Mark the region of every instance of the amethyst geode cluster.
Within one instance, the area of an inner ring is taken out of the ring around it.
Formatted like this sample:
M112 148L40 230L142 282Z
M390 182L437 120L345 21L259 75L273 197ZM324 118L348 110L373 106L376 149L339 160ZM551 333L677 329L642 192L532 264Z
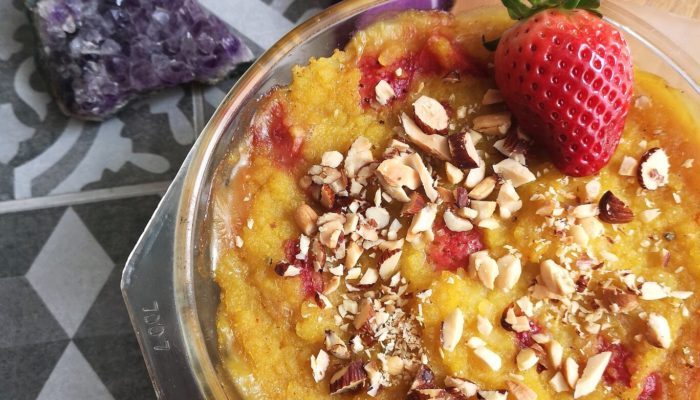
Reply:
M212 83L225 77L238 63L252 59L251 51L235 36L231 33L222 21L201 8L194 0L29 0L28 8L40 41L39 55L55 96L64 112L83 119L100 120L116 112L128 102L145 92L193 81Z

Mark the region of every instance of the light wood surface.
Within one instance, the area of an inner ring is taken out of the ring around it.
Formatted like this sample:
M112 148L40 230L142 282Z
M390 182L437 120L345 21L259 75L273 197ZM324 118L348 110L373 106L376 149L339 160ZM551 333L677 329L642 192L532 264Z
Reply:
M638 4L653 7L657 9L671 12L683 16L693 18L700 20L700 0L626 0L630 3Z

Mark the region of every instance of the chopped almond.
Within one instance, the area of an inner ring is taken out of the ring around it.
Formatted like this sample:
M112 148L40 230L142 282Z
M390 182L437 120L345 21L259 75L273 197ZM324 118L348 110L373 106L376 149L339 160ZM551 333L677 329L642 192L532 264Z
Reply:
M451 352L455 349L462 335L464 323L464 316L461 310L458 308L449 314L443 322L441 328L441 343L444 350Z
M477 329L479 333L485 336L487 336L491 333L493 329L493 325L489 322L489 320L484 317L478 314L477 319Z
M512 185L516 188L525 184L535 181L536 177L528 168L514 160L509 158L507 158L492 166L494 171L494 172L500 175L505 179L511 181Z
M415 234L426 231L431 229L437 213L437 206L434 204L428 204L423 208L414 216L411 224L409 228L409 233Z
M554 368L557 369L561 366L563 354L563 347L557 340L553 340L548 343L547 347L549 356L549 361Z
M499 113L489 114L476 117L473 121L473 129L481 133L488 135L505 135L510 127L512 122L512 118L510 112L501 112Z
M669 161L666 152L660 148L656 147L649 150L642 156L638 170L638 180L640 184L644 189L655 190L668 184L669 172Z
M536 353L533 349L529 348L525 348L520 351L516 357L516 363L519 371L524 371L529 369L535 366L538 361L538 357Z
M623 176L634 176L636 171L637 165L637 160L633 158L628 156L624 156L619 169L618 173Z
M412 190L414 190L418 188L420 184L420 178L417 171L406 164L405 156L384 160L377 168L376 173L383 181L387 186L398 187L406 187Z
M667 349L670 347L672 340L670 329L668 322L663 316L655 313L649 313L647 320L647 339L649 343L656 347Z
M448 137L448 146L452 157L452 161L457 167L465 169L477 168L482 161L476 149L470 133L469 131L461 131L461 132L453 134Z
M473 227L472 223L466 219L457 216L449 209L444 212L443 217L445 224L447 228L454 232L463 232L470 231Z
M445 162L445 169L447 180L450 184L457 184L464 179L464 173L458 168L449 162Z
M497 262L499 272L495 282L495 287L503 290L507 292L513 288L518 281L520 277L522 269L520 259L514 255L508 254L498 259Z
M330 330L325 330L325 344L326 350L337 358L342 359L350 359L350 353L346 344L334 331Z
M549 382L555 392L558 393L565 392L570 390L565 378L561 371L559 371L551 378Z
M492 193L495 188L497 183L497 179L493 176L489 176L476 185L469 193L469 198L477 200L482 200L488 197Z
M348 270L355 266L360 257L364 251L364 249L358 243L354 241L350 241L346 248L346 253L345 257L344 268Z
M357 389L363 385L367 378L367 375L364 369L362 360L356 360L336 372L330 379L330 392L332 395L351 392Z
M309 206L305 204L301 204L296 210L294 215L296 223L300 229L305 235L310 236L316 231L316 223L318 216L316 212Z
M568 271L551 260L545 260L540 267L540 274L544 284L548 290L557 295L569 295L575 291L575 284Z
M455 388L462 394L467 397L475 396L477 392L478 386L472 382L466 380L453 377L447 376L444 381L445 386L449 388Z
M387 105L390 100L396 97L396 95L391 85L385 80L380 80L375 87L375 93L377 102L382 105Z
M511 218L513 214L522 208L522 201L510 181L505 181L501 186L496 201L499 207L499 214L501 218L506 219Z
M602 352L588 359L588 361L584 370L575 387L574 396L575 399L585 396L593 392L600 381L605 370L610 360L612 353L610 352Z
M311 356L311 367L313 375L315 382L320 382L324 377L329 365L330 361L328 354L323 350L319 350L318 356Z
M403 206L400 214L403 216L410 215L415 215L426 206L426 201L423 196L416 192L411 193L409 202L405 203Z
M431 175L424 163L421 157L416 152L406 157L407 164L417 171L423 186L424 191L429 200L436 202L438 195L438 193L434 187L433 188L434 180Z
M523 383L512 380L508 380L506 383L509 391L512 396L517 400L537 400L537 394L531 389Z
M485 287L493 290L495 281L499 273L498 265L494 259L489 256L488 252L484 251L480 251L470 255L470 274L476 275Z
M577 382L579 378L579 367L577 362L571 357L567 357L564 363L563 368L563 373L566 380L570 388L574 389Z
M402 125L407 137L415 144L423 150L444 161L450 160L450 153L447 138L440 135L426 135L407 114L403 113L401 116Z
M344 168L346 174L348 178L354 178L361 169L374 161L373 155L371 151L372 144L368 139L363 136L359 136L353 143L348 151L345 161Z
M494 371L500 370L502 362L500 356L486 347L480 347L474 350L475 355L485 362L490 369Z
M599 211L597 204L582 204L573 208L569 213L573 217L579 219L594 217L598 215Z
M486 172L486 165L483 159L480 158L478 162L478 166L469 170L465 179L464 184L465 188L472 188L484 179Z
M483 105L491 105L501 103L503 102L503 98L499 90L497 89L488 89L484 95L482 102Z
M444 131L448 126L449 118L444 106L439 101L427 96L420 96L413 104L415 115L422 124L434 132Z

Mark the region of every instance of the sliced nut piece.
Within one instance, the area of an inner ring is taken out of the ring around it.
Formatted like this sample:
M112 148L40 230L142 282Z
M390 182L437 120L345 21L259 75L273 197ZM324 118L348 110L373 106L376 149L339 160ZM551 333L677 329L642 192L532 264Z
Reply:
M596 200L600 192L601 186L599 179L594 179L585 184L585 198L584 200L588 202L592 202Z
M657 300L662 299L668 297L669 292L668 289L655 282L644 282L640 288L641 300Z
M570 227L569 232L575 243L583 248L587 246L590 239L587 232L582 226L578 225L574 225Z
M477 226L481 228L490 230L497 229L501 226L498 220L494 218L487 218L489 219L485 219L478 222Z
M500 187L496 201L499 207L499 214L501 218L506 219L511 218L513 214L522 208L522 201L510 181L505 181Z
M417 371L413 381L410 387L410 390L433 388L435 387L435 377L433 372L428 366L424 364L420 364Z
M487 251L480 251L471 254L469 259L470 261L470 274L473 276L477 276L484 286L489 289L493 289L495 281L499 273L499 268L497 262L489 255Z
M326 251L323 245L317 237L311 243L311 248L310 258L312 262L313 266L316 271L322 271L325 265L326 261Z
M418 188L420 184L420 178L417 171L405 163L405 155L401 157L396 157L385 160L380 163L376 170L377 175L381 177L386 185L396 187L406 187L412 190L414 190Z
M465 179L464 184L465 188L472 188L484 179L486 172L486 165L484 160L480 158L478 166L469 170Z
M521 262L519 258L511 254L508 254L498 259L497 262L499 272L495 282L495 287L507 292L512 289L519 280L522 270Z
M457 308L446 317L441 326L441 344L443 349L449 352L452 352L458 344L463 332L464 320L464 316L461 310Z
M500 91L497 89L488 89L484 95L483 99L482 100L482 105L491 105L495 104L502 103L504 99L503 98Z
M664 316L654 313L649 313L647 320L647 339L649 343L656 347L666 349L670 347L672 340L669 324Z
M295 211L294 217L297 224L299 228L305 235L310 236L316 231L316 222L318 218L317 214L311 207L306 204L301 204Z
M445 170L447 181L451 184L457 184L464 179L464 173L458 168L449 162L445 162Z
M410 200L404 204L401 210L401 216L412 215L416 214L426 206L426 201L423 196L416 192L412 192L410 196Z
M369 388L367 392L370 396L375 397L381 387L383 376L376 362L372 361L364 366L366 372L369 379Z
M327 351L337 358L342 359L350 359L350 353L346 344L334 331L330 330L325 330L325 346Z
M476 384L470 381L450 376L446 376L444 383L446 387L451 388L455 388L465 396L470 397L475 396L478 388Z
M482 339L478 337L475 336L470 338L467 342L467 346L470 348L475 349L486 346L486 342Z
M489 176L484 179L480 182L469 192L468 196L472 199L478 200L482 200L488 197L492 193L496 186L497 182L497 178L493 176Z
M330 379L330 393L334 395L335 394L348 393L360 388L367 379L367 375L364 369L362 360L356 360L336 372Z
M374 161L373 155L371 151L372 145L370 141L365 136L360 136L354 141L349 150L345 159L344 169L348 178L354 178L361 169Z
M332 210L335 204L335 199L336 195L330 185L326 184L321 186L320 193L320 202L322 206L328 210Z
M637 160L633 158L628 156L624 156L619 169L618 174L624 176L634 176L636 171L637 165Z
M433 188L434 180L431 175L431 174L425 165L422 159L418 153L414 153L406 157L407 164L417 171L423 186L424 191L426 195L433 202L437 201L438 193L434 187Z
M395 376L401 374L404 368L404 362L402 358L395 355L388 358L386 362L387 368L387 372L391 375Z
M574 389L577 382L579 378L579 366L577 362L571 357L567 357L564 363L562 371L566 380L567 384L569 385L571 389Z
M324 377L330 363L329 355L323 350L319 350L318 356L311 356L310 362L313 375L315 382L320 382Z
M468 191L463 187L456 187L453 192L453 196L455 200L455 204L458 208L463 209L470 205L470 200L468 196ZM468 218L470 217L465 217Z
M632 210L621 200L610 191L606 191L601 198L599 204L599 217L602 221L613 224L626 223L631 222L634 217Z
M390 214L384 207L370 207L366 210L365 214L366 218L370 219L375 221L377 225L375 229L381 229L385 227L389 224L390 220Z
M346 248L346 255L344 264L344 268L348 270L355 266L360 257L364 251L363 247L358 244L358 243L354 241L350 241Z
M547 345L548 353L549 357L549 361L554 368L557 369L561 366L563 355L563 348L561 344L555 340L551 340Z
M495 141L493 147L505 156L514 160L523 165L526 165L526 155L532 143L529 137L527 137L519 128L514 132L509 132L505 138Z
M488 219L492 217L496 209L497 203L494 201L470 201L470 207L477 211L478 215L475 220L478 222Z
M387 105L390 100L396 97L395 92L390 84L385 80L380 80L375 87L375 93L377 102L382 105Z
M574 293L575 289L575 284L568 271L551 260L546 260L540 264L540 274L544 284L549 291L558 295L568 295Z
M569 391L570 389L562 372L558 371L549 381L550 385L556 393L559 393Z
M279 262L275 267L275 273L280 276L287 277L292 277L300 275L302 269L286 262Z
M569 213L573 217L579 219L594 217L599 214L599 209L597 204L582 204L573 208Z
M640 218L641 218L643 222L648 223L652 221L661 215L661 211L658 209L649 209L642 211L640 214Z
M494 371L500 370L502 364L501 357L497 354L486 347L480 347L473 350L476 356L486 363L489 368Z
M512 380L508 380L506 383L510 394L517 400L537 400L537 395L534 391L524 384L520 382Z
M343 160L343 156L340 152L336 151L326 151L322 156L321 165L332 168L337 168L341 164Z
M422 124L428 127L435 132L444 131L448 126L449 118L444 106L439 101L427 96L420 96L413 104L415 116L422 122Z
M334 292L339 288L340 284L340 277L338 276L332 276L329 280L324 286L323 292L322 294L326 295L326 296Z
M487 336L492 332L493 328L493 326L488 319L478 314L477 319L477 329L479 333L485 336Z
M416 234L422 232L427 231L431 229L437 213L437 205L430 203L423 208L414 216L411 224L409 228L409 233Z
M511 181L512 185L516 188L525 184L535 181L536 179L535 175L526 167L513 159L507 158L492 166L495 173L500 175L505 179Z
M480 165L481 158L477 152L476 148L469 131L461 131L461 132L453 134L448 137L448 144L453 163L458 167L464 169L469 169L476 168Z
M512 121L511 114L508 112L501 112L499 113L489 114L476 117L473 121L473 129L481 133L488 135L505 135L510 128Z
M490 391L485 391L481 390L483 391L478 391L477 395L477 399L480 400L507 400L508 396L508 394L505 390L499 391L494 390Z
M450 153L447 138L440 135L426 135L411 118L403 112L401 116L402 125L407 137L420 148L441 160L446 161L450 161Z
M363 275L358 284L358 285L363 286L370 286L377 282L379 275L376 269L374 268L368 268Z
M578 381L575 388L574 395L575 399L585 396L593 392L600 381L605 370L611 358L611 352L603 352L589 358L581 376Z
M398 264L402 254L400 247L399 249L387 250L383 251L379 256L377 262L380 277L385 281L390 279L397 272L398 268ZM399 241L403 243L403 239Z
M516 357L516 363L519 371L525 371L535 366L539 360L536 352L531 348L525 348L520 351Z
M519 316L515 314L513 307L508 307L505 311L505 318L502 317L501 324L505 329L520 333L521 332L529 332L531 329L530 322L527 316L521 315Z
M374 314L375 314L372 302L370 299L364 298L360 304L358 313L353 321L353 325L355 329L359 330L366 325L369 325L371 319L374 318Z
M469 219L476 219L480 213L476 210L468 207L463 207L457 210L457 215L464 218Z
M323 294L317 291L314 295L314 298L316 305L321 309L333 308L333 305L327 297Z
M457 232L464 232L472 230L473 226L471 222L456 215L449 209L444 212L443 217L445 224L450 231Z
M640 184L644 189L651 190L655 190L668 184L669 172L669 168L670 166L668 157L665 151L660 148L656 147L647 151L641 158L637 176Z

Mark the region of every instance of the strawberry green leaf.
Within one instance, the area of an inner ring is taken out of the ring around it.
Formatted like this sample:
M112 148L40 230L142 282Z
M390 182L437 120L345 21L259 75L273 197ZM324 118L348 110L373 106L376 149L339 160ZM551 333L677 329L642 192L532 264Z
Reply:
M487 41L485 37L485 36L482 35L482 44L487 50L491 51L495 51L500 41L500 37L493 40Z
M597 10L600 5L600 0L528 0L529 6L520 0L501 0L504 6L507 8L509 15L512 19L519 20L525 19L541 11L554 8L561 8L569 10L580 9L587 10L597 15L601 15Z

